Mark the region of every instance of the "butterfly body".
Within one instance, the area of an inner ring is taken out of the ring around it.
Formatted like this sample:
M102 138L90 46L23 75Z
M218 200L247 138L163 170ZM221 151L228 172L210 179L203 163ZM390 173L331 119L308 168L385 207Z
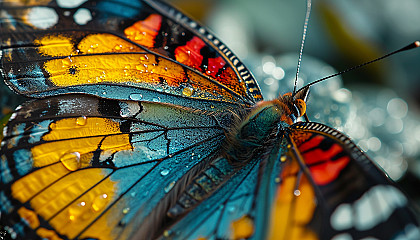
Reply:
M367 237L393 238L419 235L418 224L403 193L343 134L322 124L296 121L306 110L305 101L308 89L284 95L271 101L263 101L258 85L248 70L228 48L209 31L164 2L144 0L133 1L105 0L72 2L51 0L38 3L31 1L0 1L1 21L1 71L7 85L18 94L37 98L21 105L11 117L4 131L0 153L0 199L1 223L12 237L38 239L245 239L322 239L338 237L362 238ZM366 209L371 210L367 216L363 214ZM375 201L381 202L376 209Z

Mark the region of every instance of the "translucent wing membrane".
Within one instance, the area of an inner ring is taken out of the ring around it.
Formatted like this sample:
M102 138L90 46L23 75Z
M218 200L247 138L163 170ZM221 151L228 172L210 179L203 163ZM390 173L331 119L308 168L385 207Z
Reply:
M258 86L252 76L232 52L207 30L177 11L161 2L147 1L84 1L80 6L62 1L44 1L40 2L24 1L1 1L1 27L2 71L7 84L17 92L29 96L42 97L64 93L86 93L113 99L173 102L172 95L181 96L187 99L202 99L250 105L262 99ZM188 100L176 104L188 105Z
M168 193L176 188L177 184L182 186L182 178L187 178L196 167L213 159L218 153L224 134L213 116L208 116L204 113L169 105L100 99L83 95L65 95L26 103L15 113L6 128L1 154L1 203L2 221L7 220L19 234L33 229L39 237L56 236L63 238L84 238L117 239L130 236L138 226L125 227L135 218L138 223L144 221Z
M276 202L273 208L272 234L274 239L333 239L337 238L356 239L368 238L385 239L414 239L420 235L418 224L410 208L410 203L406 197L368 157L357 148L351 140L339 132L322 124L302 122L293 125L287 130L290 143L288 155L281 178L282 182L277 193Z

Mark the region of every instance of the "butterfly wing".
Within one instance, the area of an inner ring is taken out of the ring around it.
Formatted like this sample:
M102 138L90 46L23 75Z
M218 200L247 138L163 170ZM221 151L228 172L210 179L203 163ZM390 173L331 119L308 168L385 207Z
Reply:
M369 158L346 136L334 129L318 123L306 122L302 122L292 125L288 132L288 138L290 142L288 156L281 176L282 182L279 187L272 213L272 225L271 236L275 239L342 239L360 239L365 238L388 239L417 239L420 235L417 221L414 216L407 198Z
M217 155L225 134L213 115L167 104L102 99L86 95L65 95L27 102L12 117L5 129L1 152L1 217L2 223L14 229L19 234L33 232L39 237L56 236L64 239L83 238L119 239L129 237L138 226L126 227L134 218L141 223L172 188L176 189L194 168L209 161Z
M216 185L220 178L220 172L226 172L229 176L228 180L219 185L216 191L204 199L185 215L170 222L164 228L159 239L266 239L268 235L268 228L270 209L274 199L276 187L278 183L281 166L280 156L284 150L281 146L282 140L276 141L267 145L268 151L251 160L246 164L239 166L233 166L223 157L216 160L210 164L207 169L203 170L203 174L212 180ZM204 189L207 188L199 181L201 177L193 183ZM177 203L181 205L186 202L179 198Z
M231 179L184 217L169 227L162 234L161 239L338 239L360 239L365 238L388 239L416 239L420 234L417 221L408 199L368 157L358 149L350 139L338 131L318 123L302 122L291 125L283 139L278 139L275 144L267 143L267 149L271 149L268 153L260 156L238 170L233 170ZM226 160L221 159L217 164Z
M112 99L155 101L206 108L201 103L193 100L200 99L223 101L229 103L250 105L262 99L258 86L252 76L232 52L206 29L173 8L160 1L87 1L71 2L57 0L37 2L33 1L1 1L2 26L0 31L2 55L2 70L6 83L18 93L34 97L42 97L66 93L85 93ZM184 100L180 101L172 96L182 96Z
M243 108L261 100L261 94L252 76L235 55L206 29L166 4L158 1L83 1L77 2L55 1L0 1L1 29L2 73L8 86L20 94L35 97L61 96L32 101L23 105L12 117L6 129L1 151L1 222L18 234L33 234L25 237L64 238L127 238L144 222L158 222L167 206L171 205L184 182L216 157L224 138L222 113L232 108ZM68 93L83 93L104 98L98 98Z

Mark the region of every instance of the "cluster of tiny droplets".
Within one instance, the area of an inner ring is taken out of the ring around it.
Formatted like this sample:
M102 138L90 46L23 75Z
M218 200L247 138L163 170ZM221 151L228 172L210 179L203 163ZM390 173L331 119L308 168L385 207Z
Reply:
M397 180L403 176L407 170L409 164L416 164L412 159L419 155L420 139L420 123L417 116L408 110L408 104L394 92L389 89L375 87L357 86L352 87L352 91L342 87L341 79L337 77L312 86L307 102L309 120L323 123L335 128L349 136L352 140L387 172L392 179ZM258 80L265 99L270 100L281 94L292 91L295 71L295 65L296 53L274 57L269 55L263 56L251 63L255 76ZM302 65L298 87L310 82L332 74L336 72L333 68L324 63L305 55L304 63Z

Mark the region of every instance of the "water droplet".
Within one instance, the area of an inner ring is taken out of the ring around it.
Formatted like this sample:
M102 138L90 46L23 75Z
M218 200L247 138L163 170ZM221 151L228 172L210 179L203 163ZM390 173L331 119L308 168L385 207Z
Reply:
M165 230L163 234L164 237L170 237L171 233L171 231L169 230Z
M62 67L65 68L69 67L71 65L71 61L70 57L69 57L62 59Z
M170 171L167 169L165 169L160 172L160 173L162 176L166 176Z
M136 33L135 38L134 36L134 40L139 41L140 41L145 37L143 35L145 34Z
M132 67L129 65L125 65L124 68L126 69L130 69Z
M172 181L171 183L167 185L164 189L164 190L167 194L173 187L175 185L175 181Z
M194 89L190 87L185 87L182 92L183 95L187 97L189 97L193 95L194 91Z
M127 214L130 210L130 208L128 207L126 208L124 208L122 212L124 213L122 214Z
M117 45L113 48L117 51L119 51L124 47L121 45Z
M229 213L233 213L236 209L235 206L229 206L231 207L227 207L229 208L227 209Z
M149 55L145 55L139 58L141 59L139 60L144 61L149 59L148 56Z
M142 94L132 94L129 96L131 100L142 100L143 98Z
M155 97L151 100L154 102L160 102L160 97Z
M138 194L135 192L132 192L130 195L132 196L130 197L134 197Z
M75 221L76 220L84 214L86 210L86 202L82 201L75 205L70 207L69 208L68 210L69 218L71 221Z
M64 166L64 167L70 171L74 171L80 168L81 167L81 163L80 158L81 156L79 152L73 152L69 153L65 153L60 159L60 160Z
M78 117L76 120L76 124L80 126L82 126L86 125L87 121L87 117L85 116L80 116L82 117Z
M104 208L109 201L111 199L109 199L107 194L102 194L94 198L92 205L92 209L95 211L98 211Z
M287 157L285 156L281 156L280 158L281 162L283 162L287 160Z
M300 196L301 193L300 190L294 190L294 195L296 196Z
M276 177L275 179L275 183L280 183L281 179L282 178Z
M138 70L142 72L146 70L145 66L143 65L136 65L136 70Z

